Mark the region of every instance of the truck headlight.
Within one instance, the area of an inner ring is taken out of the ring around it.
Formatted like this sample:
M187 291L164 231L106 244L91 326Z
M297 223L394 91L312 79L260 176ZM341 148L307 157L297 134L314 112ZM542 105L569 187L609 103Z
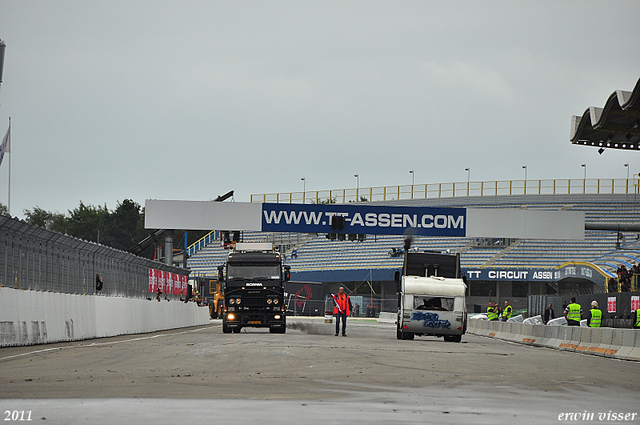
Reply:
M279 302L279 300L278 299L274 299L273 302L276 306Z
M240 305L241 303L241 298L237 298L236 301L236 305Z
M267 304L269 304L269 305L272 303L272 299L268 298L270 299L267 299Z
M235 320L235 315L231 313L227 315L227 319L230 320Z
M231 298L229 300L229 304L231 305L235 304L235 299Z
M274 318L276 320L278 320L282 317L279 315L275 315Z

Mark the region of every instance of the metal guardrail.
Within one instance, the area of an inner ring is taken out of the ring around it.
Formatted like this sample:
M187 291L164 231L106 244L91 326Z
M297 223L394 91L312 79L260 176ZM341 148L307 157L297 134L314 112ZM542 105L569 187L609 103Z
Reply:
M640 178L636 175L630 179L559 179L537 180L481 181L405 185L329 190L257 194L251 194L251 202L266 203L342 203L366 201L380 201L480 196L535 195L596 194L638 194L640 190Z
M149 269L161 270L183 275L189 274L187 270L170 266L125 252L44 229L10 217L0 216L0 286L18 289L44 291L85 295L96 294L96 274L101 275L103 282L102 295L132 298L148 298L157 295L149 292ZM177 299L180 295L166 295L170 299Z

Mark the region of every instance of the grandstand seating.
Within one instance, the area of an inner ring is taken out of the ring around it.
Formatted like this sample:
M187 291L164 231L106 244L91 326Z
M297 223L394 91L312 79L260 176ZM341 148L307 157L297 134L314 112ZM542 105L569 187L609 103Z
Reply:
M630 266L638 263L640 256L640 242L636 233L624 231L622 245L625 255L616 247L619 243L617 232L586 230L584 240L515 240L510 246L478 246L473 238L416 237L411 249L460 253L462 267L531 267L551 268L559 266L567 262L592 262L609 271L614 271L621 263ZM266 241L297 248L297 258L291 258L290 249L286 249L287 261L293 272L300 271L383 268L400 268L403 258L390 256L391 249L403 247L403 236L382 235L367 235L366 241L330 241L323 235L298 235L281 238L276 234L256 232L243 232L243 241ZM639 223L640 207L635 200L612 202L609 198L599 201L596 196L564 196L527 196L525 208L551 211L556 210L583 211L587 222ZM214 241L188 259L188 266L195 275L215 274L217 266L224 262L227 252ZM454 206L467 206L475 208L522 208L522 197L497 197L455 198ZM440 199L440 206L447 206L445 200ZM291 243L277 243L288 239Z

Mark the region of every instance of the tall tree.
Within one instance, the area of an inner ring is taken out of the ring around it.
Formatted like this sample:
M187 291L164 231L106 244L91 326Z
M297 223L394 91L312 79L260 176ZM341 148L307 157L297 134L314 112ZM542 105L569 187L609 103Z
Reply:
M69 212L66 233L78 238L96 242L101 242L106 230L109 217L109 211L106 206L102 207L98 207L86 205L80 200L80 205L75 209Z
M53 223L54 213L49 212L43 209L36 205L32 210L25 209L23 212L26 217L25 221L29 224L38 226L47 229L51 229L52 223Z
M137 227L139 222L141 210L141 206L137 203L130 199L126 199L120 203L109 217L106 234L106 238L103 243L118 249L125 250L130 249L137 241Z

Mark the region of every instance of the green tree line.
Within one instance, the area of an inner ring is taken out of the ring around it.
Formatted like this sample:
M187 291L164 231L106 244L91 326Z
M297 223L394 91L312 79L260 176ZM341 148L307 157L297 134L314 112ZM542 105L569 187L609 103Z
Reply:
M118 204L113 212L104 206L85 205L81 200L79 206L72 210L68 210L66 214L47 211L37 206L30 210L24 209L25 220L27 223L89 241L91 241L122 250L127 250L153 232L144 228L144 212L140 205L132 200L126 199Z
M126 251L156 231L152 229L144 229L144 207L129 198L117 203L115 210L109 210L106 205L102 206L85 205L81 200L78 207L65 213L51 212L37 206L30 210L24 209L25 222L37 226L81 239L94 242L120 250ZM178 230L173 233L175 237L174 248L181 249L184 245L184 230ZM189 231L188 236L188 243L193 243L205 235L207 231ZM154 247L152 246L140 255L153 259ZM0 202L0 214L8 215L7 207ZM157 244L164 244L164 239Z

